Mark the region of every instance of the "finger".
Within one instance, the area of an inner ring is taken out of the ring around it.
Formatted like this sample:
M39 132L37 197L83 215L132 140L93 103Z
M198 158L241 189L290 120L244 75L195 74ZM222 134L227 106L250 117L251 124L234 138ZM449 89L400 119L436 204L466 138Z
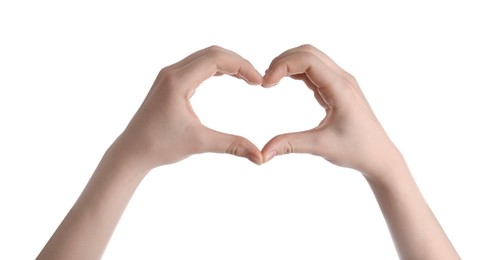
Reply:
M268 87L277 84L283 77L301 74L305 74L321 95L322 99L328 104L330 103L334 104L339 102L340 94L345 89L349 89L350 82L341 76L334 70L328 67L323 61L313 54L305 52L295 52L279 59L272 63L271 68L265 76L263 86Z
M202 149L200 152L226 153L245 158L258 165L262 163L262 157L261 153L257 147L250 141L243 137L219 132L205 127L203 134Z
M164 68L165 69L169 69L171 70L179 68L190 62L195 59L202 56L207 52L208 48L211 48L211 45L210 47L199 50L191 54L179 61L175 63Z
M273 64L279 60L291 54L299 52L315 55L317 57L330 68L332 69L343 78L353 85L353 88L364 98L364 94L359 86L355 77L342 68L334 61L330 57L320 50L313 46L308 44L306 44L286 51L280 55L275 58L270 66L270 68L265 71L265 75L269 71Z
M308 51L312 52L320 58L325 64L333 69L339 73L342 77L346 78L349 82L353 83L357 83L356 79L349 73L341 67L333 60L330 57L320 50L310 45L304 45L300 47L303 47L308 49Z
M279 135L273 138L263 147L262 151L263 159L263 163L265 163L272 159L274 156L287 154L292 153L306 153L318 155L317 148L320 145L317 141L317 131L313 130L308 130L306 131L290 133Z
M314 95L315 98L322 107L326 109L329 107L329 104L325 102L325 101L322 97L317 88L307 77L305 74L297 74L290 76L290 77L297 80L302 80L306 85L309 89L313 91Z
M337 64L327 55L325 53L313 46L308 44L304 44L295 48L290 49L284 52L275 58L272 63L276 62L282 58L286 56L290 55L294 53L301 52L311 54L316 56L329 67L336 71L337 73L343 77L348 78L346 79L351 80L353 79L352 75L347 72L344 70ZM271 69L269 67L269 69L267 71Z
M224 74L233 75L242 79L251 84L261 84L262 80L261 74L254 68L250 62L233 52L217 46L208 47L201 55L196 56L192 59L188 60L188 62L177 68L178 72L178 80L193 87L197 87L202 82L212 76Z
M230 76L238 79L245 80L237 74L232 74L228 76ZM222 72L218 72L213 76L222 76L226 74L220 73ZM247 84L251 84L253 83L249 83ZM260 84L258 83L257 83L258 85Z
M177 69L191 62L191 61L196 59L210 52L214 49L219 48L217 49L221 49L227 52L230 52L235 53L233 52L218 46L209 46L209 47L199 50L191 54L179 61L173 64L166 67L164 68L169 69Z

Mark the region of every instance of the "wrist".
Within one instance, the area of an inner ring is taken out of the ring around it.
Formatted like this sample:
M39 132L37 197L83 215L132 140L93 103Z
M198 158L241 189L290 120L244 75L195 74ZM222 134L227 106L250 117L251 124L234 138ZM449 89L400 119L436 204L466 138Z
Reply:
M390 185L394 185L399 182L406 177L410 176L410 172L408 168L407 164L404 159L400 152L398 150L378 163L376 167L371 168L367 170L361 171L362 174L369 183L375 185L385 186Z
M104 167L111 167L113 172L119 172L120 174L131 175L143 179L153 168L139 152L135 149L131 143L121 136L119 136L112 144L107 150L104 155L100 164L103 164Z

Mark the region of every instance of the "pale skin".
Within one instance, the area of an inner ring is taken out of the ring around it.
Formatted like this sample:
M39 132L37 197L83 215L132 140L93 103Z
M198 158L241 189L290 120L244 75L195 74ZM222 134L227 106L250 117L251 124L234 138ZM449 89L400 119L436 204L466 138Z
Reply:
M310 45L304 45L284 52L274 59L263 78L249 62L236 53L214 46L199 51L172 65L161 70L143 103L123 132L108 149L78 200L36 259L100 259L120 218L133 194L142 180L154 168L180 161L191 155L208 152L227 153L246 158L257 164L266 163L275 156L291 153L307 153L322 157L334 164L355 169L360 172L369 184L380 206L401 259L460 259L454 248L421 194L401 154L389 138L372 111L356 80L321 51ZM261 151L248 140L242 137L218 132L203 126L195 114L189 100L198 86L212 76L227 74L245 80L248 84L270 87L276 85L282 78L287 76L304 81L314 93L316 99L326 112L326 116L317 127L303 132L282 134L269 141Z

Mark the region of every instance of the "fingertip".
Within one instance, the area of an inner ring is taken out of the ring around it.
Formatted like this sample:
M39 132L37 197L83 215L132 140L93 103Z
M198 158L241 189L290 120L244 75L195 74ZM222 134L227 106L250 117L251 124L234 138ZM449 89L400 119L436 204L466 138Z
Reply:
M261 86L267 88L272 87L276 85L277 85L278 81L279 80L275 80L269 70L263 77Z
M310 132L312 130L308 130L308 131L288 133L279 135L274 137L263 147L262 152L265 163L272 159L276 156L289 154L296 153L311 153L314 149L314 145L313 138Z
M252 81L251 81L246 82L251 85L261 85L263 82L263 77L257 70L256 73L256 77L254 77Z
M252 67L252 71L249 71L249 73L243 73L239 72L238 75L241 78L247 83L250 85L261 85L263 82L263 77L257 70Z
M277 151L273 150L269 151L262 157L264 157L263 159L263 163L266 163L272 159L278 154Z
M266 143L262 150L261 149L261 153L263 157L263 163L266 163L271 160L276 156L278 155L282 155L283 154L278 151L279 142L280 138L279 136L276 136Z
M281 79L287 76L287 68L280 64L272 64L268 70L265 74L263 78L263 82L262 86L267 87L271 87L277 85Z
M262 80L256 81L251 81L245 80L246 83L250 85L256 86L257 85L262 85Z
M250 153L249 152L246 156L247 159L257 165L261 165L263 162L263 158L257 154Z
M275 83L271 84L266 83L262 83L261 86L265 88L269 88L274 86L278 84Z
M235 141L229 150L231 150L231 152L227 151L229 153L231 153L237 156L244 157L248 159L250 161L260 166L263 162L263 157L259 149L251 142L247 139L243 137L237 137L237 141Z

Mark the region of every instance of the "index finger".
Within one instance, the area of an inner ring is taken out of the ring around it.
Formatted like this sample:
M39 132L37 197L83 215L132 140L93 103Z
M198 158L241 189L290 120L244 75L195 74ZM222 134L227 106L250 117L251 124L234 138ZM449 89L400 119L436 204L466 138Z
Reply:
M330 67L317 55L313 53L304 51L294 51L292 52L283 54L275 59L270 66L269 70L265 76L263 86L268 87L275 85L284 77L304 74L307 78L317 89L326 103L331 104L339 101L340 93L349 87L350 82L337 71L331 67Z
M232 75L240 78L244 80L249 84L262 84L263 79L259 72L253 67L251 63L236 53L217 46L211 46L201 51L201 55L198 55L184 63L179 67L173 69L177 69L177 79L181 82L194 88L200 85L205 80L215 75L224 74Z

